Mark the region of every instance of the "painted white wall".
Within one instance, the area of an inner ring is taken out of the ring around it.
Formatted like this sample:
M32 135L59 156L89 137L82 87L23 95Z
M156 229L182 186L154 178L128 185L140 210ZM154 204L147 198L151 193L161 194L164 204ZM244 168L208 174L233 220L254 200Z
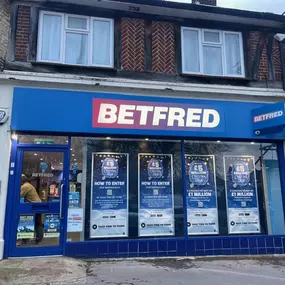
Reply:
M9 108L9 119L4 125L0 125L0 179L1 183L0 196L0 260L3 258L4 242L3 236L4 232L5 213L7 196L8 182L9 163L10 157L10 124L12 100L13 93L13 89L12 85L8 85L0 82L0 108Z

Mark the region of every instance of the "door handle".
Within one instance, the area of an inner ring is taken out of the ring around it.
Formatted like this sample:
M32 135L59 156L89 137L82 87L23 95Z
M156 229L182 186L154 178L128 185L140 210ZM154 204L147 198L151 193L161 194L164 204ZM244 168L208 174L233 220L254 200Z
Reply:
M62 218L62 204L63 190L64 184L61 184L61 188L59 189L61 189L60 194L60 215L59 215L61 220L65 219L64 218L63 216Z

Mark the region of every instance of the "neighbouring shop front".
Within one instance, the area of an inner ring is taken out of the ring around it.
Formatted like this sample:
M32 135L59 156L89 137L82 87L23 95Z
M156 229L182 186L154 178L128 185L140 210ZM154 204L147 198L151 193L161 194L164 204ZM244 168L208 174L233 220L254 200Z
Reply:
M284 103L273 104L157 97L26 88L15 88L14 93L11 128L13 133L5 231L5 257L15 256L60 255L83 257L142 257L284 253L285 239L284 205L285 194L284 126L285 122Z

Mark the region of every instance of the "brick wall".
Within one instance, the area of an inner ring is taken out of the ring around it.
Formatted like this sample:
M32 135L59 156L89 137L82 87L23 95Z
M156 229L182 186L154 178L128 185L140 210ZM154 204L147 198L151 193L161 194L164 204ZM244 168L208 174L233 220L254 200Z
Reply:
M145 55L144 34L144 30L145 24L144 20L138 19L123 18L121 22L121 67L123 70L134 71L145 71Z
M4 66L4 65L6 58L8 47L8 41L10 30L10 0L0 0L0 71Z
M217 6L217 0L192 0L193 5L194 4L198 2L196 1L199 1L199 4L208 5Z
M17 23L17 27L15 45L15 60L20 61L27 61L29 52L29 38L30 18L30 7L28 6L21 6L21 4L18 8Z
M275 74L275 80L280 81L282 80L282 68L280 56L280 51L279 42L276 40L274 40L273 47L273 62Z
M169 23L161 22L152 22L152 72L158 72L171 74L175 74L175 47L174 32L174 28L173 24Z
M265 81L269 80L269 66L267 48L267 41L266 39L263 47L259 64L258 69L257 80ZM274 80L281 81L282 79L282 68L280 54L280 49L279 44L277 40L273 40L273 60L274 76L275 76ZM248 48L250 59L253 60L256 54L257 47L261 45L263 41L262 34L261 32L251 32L249 33L248 42Z

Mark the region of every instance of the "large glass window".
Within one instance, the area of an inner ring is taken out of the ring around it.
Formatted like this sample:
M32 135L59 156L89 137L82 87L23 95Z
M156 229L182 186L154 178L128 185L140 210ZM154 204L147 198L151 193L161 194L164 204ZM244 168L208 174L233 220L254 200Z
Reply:
M111 238L131 238L174 237L216 235L284 234L285 228L278 158L275 144L265 143L235 143L188 141L184 142L185 156L183 157L180 141L163 141L120 139L112 139L108 137L103 139L87 138L72 138L70 172L68 223L67 241L84 241Z
M192 167L199 167L202 163L206 167L196 170L186 166L186 179L191 182L187 190L188 195L197 195L193 198L187 198L188 222L192 219L196 225L199 221L205 228L197 227L188 224L188 232L194 234L201 235L206 228L209 230L209 223L214 224L210 228L211 233L215 234L213 229L217 229L216 234L226 235L227 234L285 234L284 214L277 153L275 144L249 143L195 142L189 140L185 145L186 164L192 164ZM192 157L192 161L189 160L188 156ZM193 212L198 215L193 217Z
M114 47L114 24L113 19L99 18L50 12L44 11L40 13L38 51L38 56L37 60L40 62L47 62L86 66L113 67Z
M78 138L72 138L72 152L70 170L70 187L69 218L68 241L81 241L102 238L129 238L152 237L180 237L184 236L183 185L181 178L181 141L122 140ZM82 214L85 222L82 228L77 230L76 215ZM79 202L74 202L74 196Z

